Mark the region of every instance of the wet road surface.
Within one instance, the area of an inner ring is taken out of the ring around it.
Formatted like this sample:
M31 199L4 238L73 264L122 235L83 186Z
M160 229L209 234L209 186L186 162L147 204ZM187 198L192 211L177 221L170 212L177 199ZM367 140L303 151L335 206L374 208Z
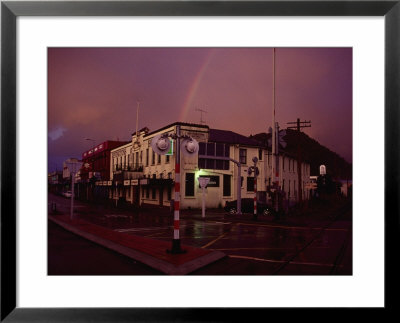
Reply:
M328 275L332 274L341 275L352 275L352 233L351 208L340 210L339 219L328 218L321 220L311 220L297 224L293 221L276 221L260 217L258 221L252 221L251 217L245 216L241 217L228 215L217 210L209 211L204 221L199 214L182 214L180 224L180 236L182 245L187 245L221 251L228 256L223 259L191 273L197 275ZM171 241L173 236L172 216L165 211L149 210L140 214L129 211L123 211L88 205L77 201L77 215L87 220L123 233L135 235L167 241ZM68 214L69 210L69 200L62 197L50 195L49 202L56 202L59 211Z

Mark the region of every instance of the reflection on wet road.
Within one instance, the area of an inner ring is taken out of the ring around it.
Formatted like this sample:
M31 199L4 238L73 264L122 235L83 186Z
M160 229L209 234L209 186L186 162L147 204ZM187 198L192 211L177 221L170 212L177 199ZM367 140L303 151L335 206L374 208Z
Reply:
M233 259L240 259L244 261L251 261L261 263L272 263L276 266L267 270L265 274L275 273L284 274L308 274L312 266L312 274L327 274L333 266L351 228L348 223L342 223L340 227L318 227L288 226L272 224L244 223L240 222L189 220L181 220L181 244L221 251ZM173 226L167 226L137 227L117 230L122 232L169 241L173 238Z
M352 275L352 232L351 209L344 211L343 219L320 221L312 221L306 224L291 224L278 221L261 221L255 222L245 218L233 218L222 213L211 215L205 220L195 216L182 216L180 222L180 237L182 245L187 245L221 251L228 256L214 264L200 270L194 274L206 275L219 274L275 274L286 275L335 274ZM126 234L137 235L167 241L171 241L173 237L173 225L172 216L168 214L161 215L156 211L144 213L124 212L114 209L105 209L92 205L82 204L78 200L76 204L79 216L92 222ZM52 197L52 201L56 201L59 208L68 211L68 200L58 197Z

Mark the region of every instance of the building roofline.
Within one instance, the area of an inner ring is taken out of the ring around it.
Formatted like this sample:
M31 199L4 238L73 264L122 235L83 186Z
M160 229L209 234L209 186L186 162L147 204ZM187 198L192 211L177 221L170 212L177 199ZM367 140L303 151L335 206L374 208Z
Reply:
M143 137L147 137L153 134L164 130L178 125L185 126L196 127L200 128L204 128L209 129L209 126L207 125L203 125L190 123L180 122L177 122L170 124L159 129L148 133L143 136Z

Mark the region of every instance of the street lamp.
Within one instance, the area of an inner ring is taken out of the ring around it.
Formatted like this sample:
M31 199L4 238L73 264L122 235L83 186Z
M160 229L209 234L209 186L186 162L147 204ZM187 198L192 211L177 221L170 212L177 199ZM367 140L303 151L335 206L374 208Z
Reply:
M71 204L70 211L70 220L72 221L74 217L73 218L74 200L75 191L74 193L75 180L75 176L76 174L82 166L82 162L80 161L76 161L72 160L66 163L69 171L70 171L71 175L72 187Z

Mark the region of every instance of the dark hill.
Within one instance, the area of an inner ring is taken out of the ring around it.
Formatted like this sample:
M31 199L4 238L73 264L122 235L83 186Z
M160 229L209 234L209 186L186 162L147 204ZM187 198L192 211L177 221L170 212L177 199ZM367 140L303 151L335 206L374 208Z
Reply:
M327 173L337 179L352 179L352 165L336 153L327 148L316 141L303 132L299 133L296 131L291 129L287 129L284 139L286 141L287 145L285 149L280 148L281 152L282 150L290 156L297 158L297 142L299 141L302 152L302 158L310 163L311 167L310 175L314 176L319 175L319 165L326 165ZM270 134L260 133L261 134L251 135L250 138L254 139L267 146L268 139L272 136Z

